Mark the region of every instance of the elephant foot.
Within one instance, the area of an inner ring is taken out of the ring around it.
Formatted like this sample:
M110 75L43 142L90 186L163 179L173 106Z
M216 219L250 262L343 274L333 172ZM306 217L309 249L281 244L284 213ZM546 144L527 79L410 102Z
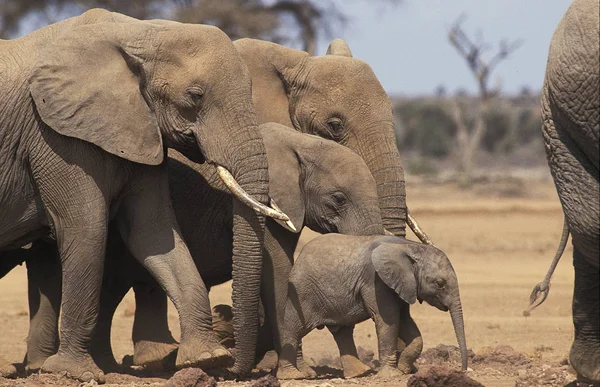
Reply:
M175 368L175 355L178 348L178 343L171 343L155 342L142 340L135 343L134 348L133 364L137 366L146 366L155 369L159 368L164 369Z
M33 355L28 352L25 357L24 363L25 365L25 371L27 375L39 372L42 366L46 359L53 355L52 354L46 355L37 354L33 354Z
M99 366L102 371L106 373L117 372L121 371L121 366L117 362L111 352L110 354L104 354L98 355L93 356L95 363Z
M381 369L377 372L377 376L383 378L399 378L405 375L405 373L404 373L395 367L387 365L385 365L381 367Z
M15 364L11 363L5 359L0 357L0 377L6 378L10 378L10 379L18 377L19 372Z
M40 371L47 373L59 374L84 382L89 382L93 380L101 384L105 382L105 375L95 363L89 354L81 354L73 356L65 354L58 353L48 358L43 364Z
M585 383L596 386L600 386L600 363L599 359L588 351L586 351L585 346L579 346L577 341L575 341L571 349L570 356L570 361L571 365L575 370L577 374L577 379L580 384ZM585 349L579 349L583 347Z
M344 378L352 378L366 375L372 371L371 367L370 367L362 362L354 356L350 355L343 355L341 358L342 365Z
M307 375L303 378L316 378L317 374L313 369L303 358L299 358L298 360L297 358L297 369L305 375Z
M290 364L285 366L279 366L276 375L277 378L282 380L299 379L308 379L316 377L316 372L314 375L304 372ZM311 369L312 373L315 372Z
M176 363L176 368L197 367L206 370L218 368L224 368L233 365L234 359L230 352L223 347L222 345L215 341L209 343L205 341L195 340L189 340L180 344L177 354Z

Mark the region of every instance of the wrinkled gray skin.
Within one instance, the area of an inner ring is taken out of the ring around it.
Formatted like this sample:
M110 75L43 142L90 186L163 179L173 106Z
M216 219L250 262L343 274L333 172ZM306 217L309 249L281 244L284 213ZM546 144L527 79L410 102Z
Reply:
M353 150L364 159L376 181L380 208L384 227L395 235L405 236L406 206L404 172L396 145L391 102L370 66L363 61L352 57L350 50L343 40L334 40L328 48L327 55L311 57L305 52L285 47L274 43L251 39L241 39L233 42L249 69L253 80L253 99L259 124L273 121L293 128L299 131L331 139Z
M291 129L271 122L260 127L270 166L270 196L289 217L297 228L295 233L268 219L266 225L262 285L261 291L267 319L274 320L276 302L285 304L285 298L281 299L281 289L287 289L288 274L293 262L293 256L301 230L305 226L322 233L335 232L358 235L381 235L383 231L379 209L375 181L363 160L352 151L334 142L314 136L299 133ZM232 276L232 204L231 195L210 166L192 163L171 150L168 164L170 192L176 217L199 272L207 288L230 280ZM120 238L110 231L99 318L92 346L93 359L106 371L118 369L110 344L110 331L114 311L132 285L135 291L136 307L133 331L134 351L134 364L143 365L160 363L178 347L168 328L166 297L155 282L139 264L130 257ZM51 283L53 272L49 266L43 279L30 269L40 265L31 263L38 257L29 255L28 266L30 294L31 323L26 362L45 358L53 353L50 343L54 343L60 294ZM265 325L261 341L274 336L271 323ZM38 293L48 294L41 304L31 296ZM44 254L52 254L50 244ZM26 364L27 369L35 370L30 364ZM45 321L43 327L36 321Z
M549 166L561 201L574 246L573 263L575 270L575 280L573 302L573 316L575 335L570 354L570 361L581 381L600 382L600 223L599 148L600 130L599 115L600 107L599 84L600 80L599 45L599 4L597 0L575 0L561 20L554 34L550 47L541 102L542 108L543 132Z
M379 204L384 228L397 236L404 237L407 212L404 171L396 145L391 102L370 66L362 60L353 57L349 48L343 40L337 39L331 42L325 56L310 56L305 52L285 47L274 43L251 39L239 39L234 44L252 75L253 100L259 123L276 122L303 132L331 139L351 149L363 158L375 179L377 186ZM281 330L284 316L280 313L277 317L277 331ZM285 301L285 287L277 290L277 297ZM279 276L287 276L286 268L280 268ZM427 244L426 240L416 230L417 235Z
M211 330L211 315L207 293L177 226L169 195L165 161L166 147L173 147L195 160L221 165L230 171L247 193L263 203L267 201L268 183L267 161L251 99L251 78L229 38L221 30L209 26L145 22L102 10L92 10L78 17L57 23L15 40L0 42L0 215L0 250L14 249L45 236L56 239L62 268L62 308L61 339L58 351L41 365L44 372L65 373L80 380L103 380L103 375L89 354L91 336L96 324L109 220L113 220L128 249L160 283L176 306L181 320L182 339L176 365L197 365L208 368L231 362L231 355L219 344ZM236 332L244 332L235 370L244 371L252 365L256 335L264 219L244 206L234 211L234 310L242 317L236 320Z
M303 248L291 271L282 337L282 347L277 374L278 379L298 379L312 376L297 367L296 360L297 348L302 338L312 330L321 326L340 327L332 330L340 351L345 376L353 376L356 371L363 368L357 358L355 349L347 346L347 337L352 335L354 325L369 318L374 319L378 340L379 358L382 365L379 374L389 376L395 373L406 373L414 360L411 345L422 346L422 342L412 342L411 329L400 329L406 326L409 315L408 304L425 301L443 311L450 311L462 358L462 370L467 369L467 354L462 311L456 274L446 255L435 247L409 241L403 238L388 236L352 236L336 234L329 234L314 239ZM398 357L398 339L411 343Z

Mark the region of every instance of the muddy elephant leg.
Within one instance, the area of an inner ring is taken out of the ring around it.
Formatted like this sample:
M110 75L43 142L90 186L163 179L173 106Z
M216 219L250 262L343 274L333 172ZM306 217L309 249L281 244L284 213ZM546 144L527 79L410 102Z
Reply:
M168 188L166 172L162 166L158 171L162 176L154 176L150 180L140 182L143 194L132 194L123 202L117 218L122 239L130 253L143 265L165 291L177 309L180 318L181 342L177 355L176 364L178 368L192 366L209 369L230 365L233 361L232 355L221 345L212 329L212 319L208 293L187 247L180 234L172 209Z
M175 358L171 355L178 349L178 344L171 334L168 324L168 305L167 296L154 280L147 283L134 285L135 299L136 305L132 337L134 345L134 365L142 365L154 367L171 366L171 364L164 364L169 356L173 357L172 366L175 366Z
M30 323L27 341L27 353L24 361L27 373L37 372L47 358L57 353L59 345L58 322L61 299L61 267L55 242L36 241L27 253L27 259L26 264L27 270Z
M404 304L400 310L400 322L398 346L398 353L399 353L397 366L400 371L406 374L415 373L417 369L414 364L422 352L423 346L423 342L421 334L416 324L410 314L410 304Z
M590 264L576 246L574 252L575 284L572 308L575 331L575 337L570 352L570 360L573 367L577 372L579 381L599 383L600 379L600 276L598 268Z
M354 326L341 326L336 329L330 329L330 330L334 337L340 353L340 357L343 369L344 378L350 378L364 375L372 371L370 367L362 362L358 357L357 350L355 345L353 336Z

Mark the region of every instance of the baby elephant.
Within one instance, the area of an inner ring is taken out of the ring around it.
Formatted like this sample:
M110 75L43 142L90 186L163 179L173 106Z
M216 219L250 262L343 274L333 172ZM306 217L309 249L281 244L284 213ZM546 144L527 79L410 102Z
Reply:
M282 348L277 375L280 380L309 377L295 366L297 349L302 338L316 327L329 326L338 345L345 377L351 376L355 369L366 366L359 362L352 340L352 330L354 325L369 318L375 321L381 366L379 374L388 375L406 371L402 352L398 357L398 341L407 342L405 328L410 318L408 304L425 301L443 311L450 311L462 358L462 370L467 369L467 353L462 310L456 274L447 256L437 248L392 236L355 236L336 234L329 234L314 239L303 248L291 272L285 311Z

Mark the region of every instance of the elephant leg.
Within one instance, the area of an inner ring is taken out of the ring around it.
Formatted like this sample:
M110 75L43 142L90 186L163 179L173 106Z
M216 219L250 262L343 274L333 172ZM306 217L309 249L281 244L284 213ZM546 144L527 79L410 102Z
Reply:
M341 326L336 329L330 329L330 331L333 335L339 350L344 376L346 378L351 378L364 375L372 371L370 367L362 362L358 357L357 350L355 345L353 336L354 326Z
M410 304L404 304L400 310L400 324L398 346L398 354L399 352L397 367L400 371L406 374L415 373L417 369L414 364L422 352L423 346L423 342L421 334L416 324L410 314Z
M57 253L56 244L40 241L36 241L27 253L28 257L26 263L27 270L30 323L27 341L27 352L25 360L26 373L37 372L47 358L57 353L59 345L58 322L61 299L61 267Z
M90 354L91 340L96 323L98 314L105 251L106 225L97 226L98 219L107 219L108 214L105 213L91 219L80 219L85 222L63 228L61 221L57 221L57 239L62 267L62 313L60 331L60 343L58 352L47 359L42 366L42 371L57 374L65 373L70 377L86 382L93 380L104 382L104 374L94 362Z
M158 175L140 182L141 193L134 192L123 201L117 218L122 239L130 253L143 265L165 291L177 309L180 318L181 342L177 355L176 364L177 368L193 366L208 369L226 366L233 362L233 357L219 342L212 328L212 319L208 293L187 247L181 236L172 210L166 173L162 166ZM147 178L148 174L140 177Z
M173 337L169 329L168 322L168 308L167 297L163 290L153 280L148 283L134 285L135 299L136 305L132 337L134 345L134 365L142 365L156 367L169 366L166 362L168 357L174 353L178 347L178 343ZM175 358L173 358L173 367Z
M261 282L261 298L263 303L265 315L265 320L273 329L272 337L274 346L278 353L281 353L280 338L284 328L284 313L286 306L288 283L290 272L293 266L293 255L300 235L289 232L272 220L267 219L265 230L265 244Z
M284 324L281 343L282 347L278 362L277 379L300 379L313 377L313 375L302 371L298 366L298 352L300 349L300 344L303 337L311 331L313 327L306 325L308 321L311 321L311 317L299 310L300 307L296 297L295 303L288 299L285 310Z
M575 283L572 310L575 329L575 337L570 352L570 361L573 367L578 373L578 381L600 383L600 274L598 268L588 262L576 245L574 251Z
M108 372L115 372L119 370L119 365L114 357L111 342L111 334L112 320L116 309L131 287L131 282L112 273L114 268L106 265L100 300L100 306L98 318L95 331L92 339L91 352L93 358L103 371ZM113 259L112 256L107 259Z
M399 376L399 372L397 368L397 351L400 319L400 315L397 305L397 300L392 300L392 302L385 304L385 306L376 311L373 317L375 324L378 343L379 360L381 365L378 375L385 377Z

